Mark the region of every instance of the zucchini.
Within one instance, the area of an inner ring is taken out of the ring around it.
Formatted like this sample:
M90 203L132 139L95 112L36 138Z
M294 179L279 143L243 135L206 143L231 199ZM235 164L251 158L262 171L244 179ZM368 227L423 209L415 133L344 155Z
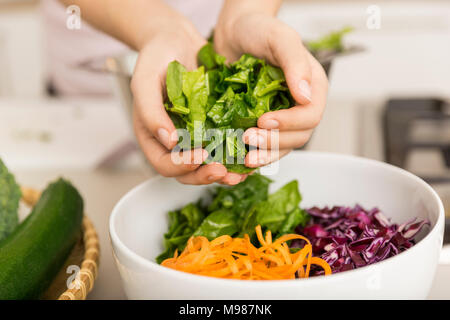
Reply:
M67 259L80 234L83 212L83 200L78 191L66 180L60 179L49 185L28 217L6 238L0 242L0 299L38 299L48 287Z

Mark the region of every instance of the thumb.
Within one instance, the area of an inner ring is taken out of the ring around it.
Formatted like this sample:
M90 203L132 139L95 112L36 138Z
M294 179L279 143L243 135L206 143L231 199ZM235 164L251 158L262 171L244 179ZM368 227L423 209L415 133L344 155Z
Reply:
M295 30L285 24L278 21L275 27L269 37L269 45L274 59L284 72L289 89L296 101L302 105L311 103L312 91L311 84L312 72L308 57L308 51L304 46L301 38Z

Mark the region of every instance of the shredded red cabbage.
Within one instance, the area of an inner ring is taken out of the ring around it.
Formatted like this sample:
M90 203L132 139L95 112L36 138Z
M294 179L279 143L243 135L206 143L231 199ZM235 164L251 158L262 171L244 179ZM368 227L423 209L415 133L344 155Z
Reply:
M428 220L417 221L417 218L400 225L391 223L377 208L368 211L357 204L354 208L346 207L320 208L314 207L306 210L312 217L305 227L297 227L296 232L307 237L311 241L314 255L319 256L329 264L333 273L354 269L375 263L396 255L406 250L415 244L414 238L424 225L430 225ZM304 247L304 242L299 240L294 240L290 247ZM312 275L320 275L324 272L319 268L311 270Z

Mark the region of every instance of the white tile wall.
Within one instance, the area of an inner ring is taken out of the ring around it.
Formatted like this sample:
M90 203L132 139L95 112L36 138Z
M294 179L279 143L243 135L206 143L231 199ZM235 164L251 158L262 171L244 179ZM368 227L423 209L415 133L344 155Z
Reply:
M9 1L9 3L0 3L0 96L33 97L37 97L42 96L44 89L44 60L42 34L39 11L38 10L38 1Z
M389 96L437 96L443 98L450 98L450 1L375 1L381 10L381 28L377 30L369 30L366 26L367 15L366 8L375 2L369 1L286 1L280 12L280 18L297 30L304 39L310 39L347 25L353 26L356 30L345 38L345 43L365 46L366 52L337 59L331 69L329 97L324 119L315 133L308 147L310 149L363 155L379 159L381 147L379 138L380 128L377 119L380 109ZM370 127L374 130L361 130Z

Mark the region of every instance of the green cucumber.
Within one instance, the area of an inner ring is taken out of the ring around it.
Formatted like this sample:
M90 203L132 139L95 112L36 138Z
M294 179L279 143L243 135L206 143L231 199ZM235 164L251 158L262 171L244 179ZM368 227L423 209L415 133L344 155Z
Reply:
M80 233L83 214L83 200L78 191L66 180L60 179L49 185L28 217L6 238L0 242L0 299L38 299L48 287L65 262L78 238Z

